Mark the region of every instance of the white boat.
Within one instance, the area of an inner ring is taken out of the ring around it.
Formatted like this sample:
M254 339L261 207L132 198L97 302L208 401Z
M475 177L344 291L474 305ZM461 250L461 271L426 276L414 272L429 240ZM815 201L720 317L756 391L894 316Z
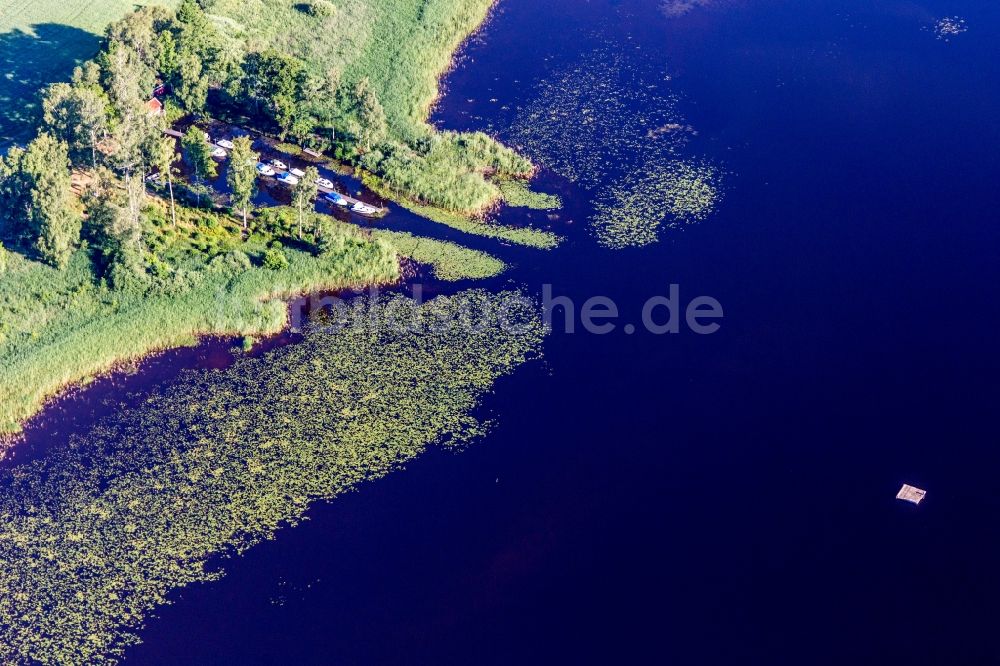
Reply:
M333 204L338 206L347 207L349 203L343 196L335 192L333 193L326 194L324 198L329 202Z
M288 171L288 165L281 161L273 158L270 162L270 165L277 170L282 171Z
M292 167L289 171L291 174L299 178L303 178L305 176L305 172L303 170L296 168Z
M315 181L318 186L322 188L329 189L333 189L334 185L333 182L328 179L320 177Z
M263 176L269 176L267 177L275 176L276 174L275 170L268 165L264 163L258 163L256 167L258 173Z
M234 148L234 144L231 140L221 139L216 142L216 145L227 150L231 150Z
M359 202L352 207L352 211L359 214L364 215L373 215L378 213L379 209L375 207Z
M225 159L228 155L227 151L221 147L217 147L213 149L211 154L213 158L220 159Z
M278 176L278 181L291 186L297 185L299 182L299 178L295 176L288 172L285 172Z

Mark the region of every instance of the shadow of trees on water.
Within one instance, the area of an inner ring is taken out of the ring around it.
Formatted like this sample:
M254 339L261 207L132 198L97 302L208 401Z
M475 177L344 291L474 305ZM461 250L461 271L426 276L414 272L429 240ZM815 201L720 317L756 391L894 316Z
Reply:
M0 34L0 150L15 142L20 142L29 137L40 112L40 92L47 85L62 80L69 80L74 67L96 54L101 40L99 36L81 29L61 24L34 24L28 32L18 29Z

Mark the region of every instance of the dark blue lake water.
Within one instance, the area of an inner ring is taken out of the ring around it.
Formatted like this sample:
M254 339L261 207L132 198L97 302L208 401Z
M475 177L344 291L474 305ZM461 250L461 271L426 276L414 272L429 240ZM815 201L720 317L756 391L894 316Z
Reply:
M133 664L845 664L999 664L1000 586L998 375L1000 176L1000 5L969 0L722 0L701 2L685 15L667 18L656 0L505 0L452 76L434 122L453 129L491 128L505 139L518 105L528 105L543 80L601 48L636 53L668 74L682 114L698 133L685 148L725 170L725 198L707 221L664 234L664 242L642 249L612 251L597 246L587 228L589 194L548 173L540 180L567 196L567 210L554 226L570 240L554 253L507 249L517 268L501 280L582 300L600 294L616 299L624 321L635 320L644 301L678 283L683 300L710 294L726 308L721 331L713 335L569 334L557 329L547 342L546 361L501 382L487 406L500 425L485 441L460 454L432 452L398 473L312 511L310 521L226 565L225 580L185 590L152 620L126 661ZM932 30L937 19L955 14L967 19L968 31L944 42ZM904 481L930 491L919 508L893 498ZM397 210L386 222L404 228L417 223Z

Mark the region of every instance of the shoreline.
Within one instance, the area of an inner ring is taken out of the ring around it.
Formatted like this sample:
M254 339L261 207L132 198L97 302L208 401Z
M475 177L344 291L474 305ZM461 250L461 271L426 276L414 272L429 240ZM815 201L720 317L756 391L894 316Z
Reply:
M143 364L159 356L183 349L196 347L214 340L220 341L251 337L264 339L255 341L255 347L264 340L275 338L290 332L292 301L302 298L310 298L319 294L360 292L366 289L397 286L403 283L401 271L393 281L343 284L317 282L295 290L278 290L252 300L262 305L282 303L283 319L279 325L211 330L207 328L182 330L168 334L169 339L136 353L129 353L115 358L110 362L97 361L75 378L35 389L45 397L25 409L15 410L21 414L14 423L0 424L0 462L7 458L11 449L23 441L25 428L30 426L32 421L44 417L44 413L75 392L86 388L89 384L118 375L131 375Z

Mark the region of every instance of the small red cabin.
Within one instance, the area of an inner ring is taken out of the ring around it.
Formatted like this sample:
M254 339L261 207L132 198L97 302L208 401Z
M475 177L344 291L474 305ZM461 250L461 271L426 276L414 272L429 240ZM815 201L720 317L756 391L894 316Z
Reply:
M164 114L164 106L162 102L158 99L154 97L147 102L146 105L147 110L150 115L158 116Z

